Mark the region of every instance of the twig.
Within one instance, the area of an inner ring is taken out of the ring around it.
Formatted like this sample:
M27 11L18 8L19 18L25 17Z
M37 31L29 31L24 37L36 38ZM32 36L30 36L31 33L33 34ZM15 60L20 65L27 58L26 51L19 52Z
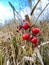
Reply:
M49 5L49 3L48 3L38 16L36 20L36 22L37 22L40 16L48 5Z
M35 5L31 12L31 16L32 15L37 6L40 1L41 0L38 0L38 1Z
M39 49L40 47L45 45L49 43L49 41L45 42L44 42L39 45L38 46Z

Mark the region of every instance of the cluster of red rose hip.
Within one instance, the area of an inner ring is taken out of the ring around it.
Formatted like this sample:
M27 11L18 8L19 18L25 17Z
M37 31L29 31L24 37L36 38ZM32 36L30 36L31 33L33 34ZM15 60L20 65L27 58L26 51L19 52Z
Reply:
M31 28L31 33L32 31L33 35L30 39L30 34L28 33L23 34L22 37L23 40L27 40L31 42L34 46L37 46L38 44L38 40L36 36L40 31L39 28L35 27L37 28ZM16 31L19 32L19 30L23 28L25 30L26 30L30 27L28 23L26 22L23 23L23 24L17 27Z

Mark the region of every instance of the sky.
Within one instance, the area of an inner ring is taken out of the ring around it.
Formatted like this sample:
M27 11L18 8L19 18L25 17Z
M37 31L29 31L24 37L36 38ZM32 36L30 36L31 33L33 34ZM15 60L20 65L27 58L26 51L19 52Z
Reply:
M1 24L3 22L3 24L6 19L8 19L6 20L13 18L13 13L12 9L9 4L8 2L10 1L15 7L17 11L19 11L23 9L24 8L26 7L24 6L28 6L28 4L27 0L0 0L0 22ZM26 3L27 1L27 5ZM1 22L1 21L2 21L2 22Z
M9 20L9 19L13 18L13 13L12 9L9 4L8 2L10 1L14 6L18 12L24 9L29 6L28 1L26 0L0 0L0 23L4 23L5 20ZM43 9L45 5L49 2L49 0L41 0L42 6L41 4L42 8ZM32 4L36 3L38 1L36 0L32 0ZM35 16L37 14L36 12ZM33 4L33 6L34 6L34 5ZM40 8L40 5L39 6ZM28 11L28 10L27 9L27 11ZM38 10L37 11L38 13Z

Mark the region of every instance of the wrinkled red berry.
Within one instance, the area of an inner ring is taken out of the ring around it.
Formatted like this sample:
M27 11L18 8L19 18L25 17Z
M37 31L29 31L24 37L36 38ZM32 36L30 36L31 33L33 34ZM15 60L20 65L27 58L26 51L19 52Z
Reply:
M22 28L20 24L19 26L16 27L16 30L18 33L21 28Z

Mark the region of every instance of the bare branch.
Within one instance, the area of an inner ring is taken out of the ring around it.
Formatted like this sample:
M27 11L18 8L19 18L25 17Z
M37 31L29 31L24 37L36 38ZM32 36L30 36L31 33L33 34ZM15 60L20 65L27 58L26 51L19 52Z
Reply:
M31 12L31 16L33 14L37 6L40 1L41 0L38 0Z

